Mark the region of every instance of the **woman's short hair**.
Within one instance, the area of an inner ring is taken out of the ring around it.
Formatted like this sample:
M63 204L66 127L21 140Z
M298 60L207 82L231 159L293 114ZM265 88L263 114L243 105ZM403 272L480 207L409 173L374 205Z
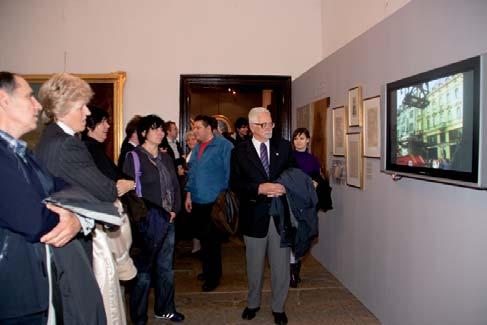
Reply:
M292 139L293 139L302 134L304 134L309 140L310 136L310 133L308 129L306 128L297 128L293 133Z
M59 73L54 75L42 85L39 91L39 100L44 109L44 116L50 123L60 117L66 116L73 107L73 104L79 102L86 104L89 102L93 95L93 91L88 83L80 78L67 73Z
M137 129L137 133L139 141L141 145L145 142L147 132L151 129L156 129L160 127L164 128L165 123L164 122L159 116L152 114L153 115L148 115L141 118Z
M185 133L184 138L185 143L189 138L189 137L193 136L191 137L196 137L195 133L193 131L189 131Z
M87 129L94 130L97 125L103 121L103 119L108 120L109 116L108 112L101 108L96 106L90 105L88 105L91 114L90 115L86 117L86 125Z
M236 121L234 125L236 130L244 127L248 127L249 125L248 119L243 117L239 117Z

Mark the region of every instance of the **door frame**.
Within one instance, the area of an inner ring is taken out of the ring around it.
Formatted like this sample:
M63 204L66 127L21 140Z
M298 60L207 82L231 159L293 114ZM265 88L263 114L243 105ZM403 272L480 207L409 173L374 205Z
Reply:
M206 74L182 74L180 77L180 113L179 117L180 135L180 139L183 140L184 134L189 131L190 119L189 113L190 103L190 93L191 87L214 87L223 86L228 87L251 86L258 86L264 89L272 89L274 93L282 94L280 99L280 105L272 114L273 119L277 126L277 130L280 130L280 136L288 140L291 135L291 110L292 106L291 99L291 76L259 75L228 75Z

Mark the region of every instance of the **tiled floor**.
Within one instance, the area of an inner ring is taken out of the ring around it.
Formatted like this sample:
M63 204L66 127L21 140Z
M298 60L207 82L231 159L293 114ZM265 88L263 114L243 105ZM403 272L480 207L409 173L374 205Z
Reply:
M256 317L251 321L241 320L241 313L246 305L246 290L245 263L243 243L239 239L235 238L223 246L223 276L220 286L213 292L207 293L201 292L201 283L196 278L197 274L201 272L201 262L188 254L191 249L189 242L183 242L178 245L176 251L175 275L176 291L176 304L178 311L182 312L186 317L184 324L273 324L273 319L269 305L270 293L269 273L266 269L262 306ZM298 289L290 289L285 309L289 319L289 324L368 324L380 324L378 320L345 288L325 269L311 256L307 256L303 263L301 274L302 282ZM149 311L149 324L163 324L167 322L153 318L153 297L151 293Z

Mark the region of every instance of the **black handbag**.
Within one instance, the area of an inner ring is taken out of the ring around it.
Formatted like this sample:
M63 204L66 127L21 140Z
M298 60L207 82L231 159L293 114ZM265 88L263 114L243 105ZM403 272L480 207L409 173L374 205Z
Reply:
M139 222L146 217L149 211L142 197L142 193L140 177L141 175L140 166L140 162L139 157L137 153L132 151L126 154L132 155L134 165L135 183L135 190L130 191L126 194L125 198L127 209L127 213L131 221L135 222Z
M127 210L127 213L129 217L130 221L137 222L146 217L148 213L148 210L146 205L142 198L138 196L136 192L133 190L126 193L125 198L125 202Z

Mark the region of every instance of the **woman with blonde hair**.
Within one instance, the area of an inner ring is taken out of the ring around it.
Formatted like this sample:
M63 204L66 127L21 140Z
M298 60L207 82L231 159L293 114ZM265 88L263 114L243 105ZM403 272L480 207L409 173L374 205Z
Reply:
M44 114L48 121L47 125L44 129L36 149L36 155L54 176L61 178L68 183L80 187L101 201L110 202L115 202L117 197L134 188L134 181L120 180L116 182L104 175L97 167L86 147L77 134L85 129L86 123L86 118L90 113L87 105L93 95L92 91L88 83L78 77L65 73L61 73L53 76L43 84L39 92L39 99L44 108ZM107 320L111 324L122 324L126 323L123 301L114 262L102 225L95 225L93 220L80 218L84 235L76 237L83 243L87 258L93 263L93 270L102 294ZM71 283L64 283L68 291ZM76 279L82 283L87 279L80 278ZM95 226L95 230L92 237L91 231ZM86 277L93 276L87 273ZM63 312L65 302L63 299Z

